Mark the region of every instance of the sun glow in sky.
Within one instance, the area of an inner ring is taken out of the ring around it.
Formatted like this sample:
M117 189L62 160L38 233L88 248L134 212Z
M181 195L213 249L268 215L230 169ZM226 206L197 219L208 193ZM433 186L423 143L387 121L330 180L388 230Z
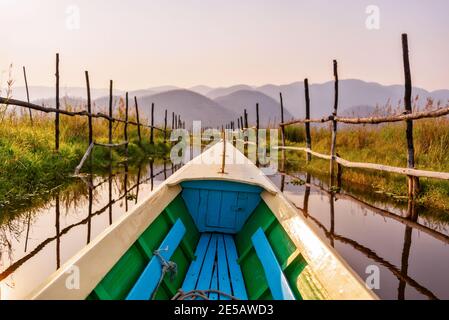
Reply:
M449 0L422 1L418 0L344 0L334 1L316 0L132 0L128 1L112 0L0 0L1 27L0 70L5 72L13 62L16 85L23 85L21 66L26 65L30 85L54 85L55 52L61 55L61 84L67 86L84 86L84 70L89 70L93 87L107 87L109 78L114 80L117 87L129 90L168 84L186 87L200 84L223 86L241 83L260 85L268 83L281 84L302 80L305 76L315 83L332 80L332 58L339 61L341 78L355 78L387 84L403 83L403 77L400 35L406 31L409 35L412 69L414 84L430 90L449 88L449 18ZM366 7L375 4L379 9L380 29L370 30L366 27Z

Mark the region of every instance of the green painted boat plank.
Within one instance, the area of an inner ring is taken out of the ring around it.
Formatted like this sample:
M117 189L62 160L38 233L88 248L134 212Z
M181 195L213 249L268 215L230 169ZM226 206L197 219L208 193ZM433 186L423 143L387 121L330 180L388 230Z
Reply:
M244 281L246 285L246 289L247 295L249 300L257 300L264 295L265 291L269 291L268 286L263 267L254 249L251 249L245 257L239 264L243 274Z
M261 227L265 232L276 219L266 204L262 201L257 207L254 212L249 218L245 224L240 232L236 235L235 240L236 244L239 255L239 262L243 260L253 246L251 240L251 236Z
M256 253L264 268L266 278L272 294L276 300L295 300L295 297L290 287L288 280L282 270L279 262L263 230L260 227L251 237Z
M170 260L176 263L177 267L177 271L173 279L168 273L164 278L163 283L168 290L167 294L169 294L171 299L177 292L179 288L181 288L184 279L187 273L188 268L191 260L186 256L182 248L178 247Z
M162 273L164 269L161 260L166 261L170 261L174 253L179 246L186 232L185 226L179 218L170 230L164 237L164 239L157 249L159 256L153 256L143 272L141 273L139 278L125 299L130 300L149 300L152 296L153 292L157 289L160 279L166 274Z
M134 244L120 259L96 287L95 292L101 300L117 300L124 299L135 283L144 269L148 261L147 258Z
M274 252L277 259L281 266L282 270L285 270L288 265L289 259L293 255L297 252L296 246L291 240L287 233L285 231L280 223L275 223L272 227L267 234L268 240Z
M152 258L154 250L161 244L165 236L171 228L172 224L167 222L167 221L161 213L153 222L142 234L137 241L140 247L148 259L148 260Z
M170 219L171 223L174 223L177 219L181 219L185 226L187 231L181 245L190 260L194 259L194 255L195 249L198 243L200 235L198 229L195 224L192 217L189 212L181 195L178 195L165 209L168 218Z
M302 298L301 294L298 289L297 280L301 273L307 265L307 263L303 257L302 255L298 255L290 264L285 270L284 273L290 284L290 288L291 288L297 300L302 300Z

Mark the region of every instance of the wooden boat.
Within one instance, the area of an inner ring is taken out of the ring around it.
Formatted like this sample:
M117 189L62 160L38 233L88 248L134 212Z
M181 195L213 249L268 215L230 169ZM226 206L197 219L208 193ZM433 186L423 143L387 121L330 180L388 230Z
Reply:
M321 240L304 219L267 177L230 143L226 143L225 174L220 171L223 157L223 142L219 142L188 163L164 182L131 212L121 218L65 264L42 285L31 294L30 299L123 299L134 300L163 299L232 299L255 300L337 299L377 299L375 295L333 249Z

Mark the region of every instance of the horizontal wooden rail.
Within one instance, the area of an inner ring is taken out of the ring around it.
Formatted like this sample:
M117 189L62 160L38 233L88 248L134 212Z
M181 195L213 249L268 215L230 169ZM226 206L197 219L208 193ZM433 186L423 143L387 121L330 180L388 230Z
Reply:
M316 157L326 160L331 160L332 157L330 155L326 155L319 153L307 148L301 147L285 147L279 146L281 147L272 147L275 149L283 150L302 151L306 153L314 155Z
M23 101L1 97L0 98L0 104L13 105L27 108L46 113L57 113L69 116L85 116L95 118L102 118L110 121L130 124L131 125L138 125L143 127L152 128L152 125L147 125L138 123L134 121L127 121L110 117L108 115L101 113L90 114L86 111L70 111L59 109L41 106ZM163 129L157 127L153 127L155 129L163 132Z
M308 123L324 123L329 122L334 120L341 123L352 124L376 124L398 122L409 120L416 120L430 118L435 118L444 116L449 115L449 107L444 107L433 110L429 110L411 113L405 113L387 116L379 116L359 118L355 118L335 116L331 116L325 117L318 119L298 119L292 120L288 122L281 123L280 126L287 126L295 124Z
M107 143L108 144L95 142L93 143L97 146L99 146L108 148L112 148L124 146L129 144L129 141L125 141L120 143L115 144L111 144Z
M445 172L439 172L406 168L397 167L385 165L369 163L353 162L344 159L340 157L335 157L335 161L345 167L350 168L355 168L375 170L399 174L409 176L440 179L443 180L449 180L449 173ZM298 151L302 151L313 155L319 158L326 160L330 160L331 156L318 153L306 148L298 147L277 147L277 149L281 149Z

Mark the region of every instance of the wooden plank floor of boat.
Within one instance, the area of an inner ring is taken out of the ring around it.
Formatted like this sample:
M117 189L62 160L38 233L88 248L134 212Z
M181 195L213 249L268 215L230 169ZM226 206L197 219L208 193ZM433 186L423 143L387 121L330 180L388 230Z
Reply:
M241 270L237 261L238 257L234 239L231 235L215 233L203 233L197 246L195 254L196 258L190 265L182 286L182 291L187 292L194 290L217 290L240 299L247 299L247 295ZM212 300L225 300L230 298L225 295L221 295L212 292L208 294L208 298Z

